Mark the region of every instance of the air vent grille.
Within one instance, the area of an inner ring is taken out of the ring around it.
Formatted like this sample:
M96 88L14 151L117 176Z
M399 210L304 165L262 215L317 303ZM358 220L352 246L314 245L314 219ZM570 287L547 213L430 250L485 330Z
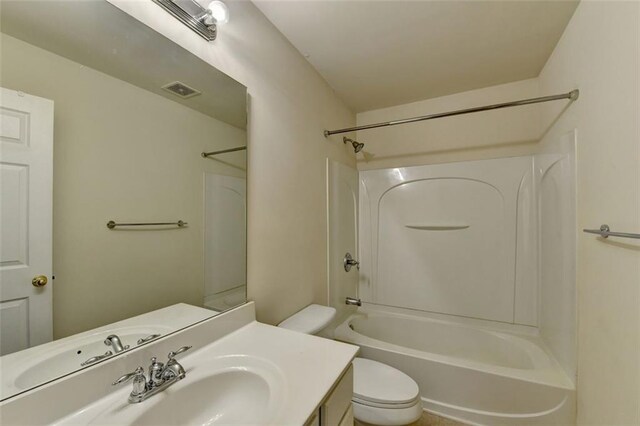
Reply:
M201 94L201 92L179 81L176 81L162 86L163 89L176 95L183 99L186 99L191 97L196 96Z

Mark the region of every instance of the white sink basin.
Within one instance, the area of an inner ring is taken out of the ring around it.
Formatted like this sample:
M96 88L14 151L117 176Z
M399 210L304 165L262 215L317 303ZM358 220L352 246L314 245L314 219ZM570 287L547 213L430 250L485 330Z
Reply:
M185 425L207 425L224 424L228 425L255 424L268 417L270 409L269 403L272 398L272 392L268 382L261 375L251 372L236 369L219 373L195 381L178 390L167 395L162 404L157 404L150 408L133 422L138 425Z
M285 406L286 384L283 373L273 362L258 357L242 355L232 355L207 358L199 357L197 353L180 361L187 370L185 378L159 393L140 403L128 404L127 397L132 388L130 383L121 385L122 389L84 409L78 413L63 420L62 424L121 425L232 425L269 424L282 415Z

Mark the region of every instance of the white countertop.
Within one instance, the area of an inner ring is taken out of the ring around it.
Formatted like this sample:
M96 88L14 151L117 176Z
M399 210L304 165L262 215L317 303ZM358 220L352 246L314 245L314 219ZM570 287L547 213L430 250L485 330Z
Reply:
M246 363L248 369L254 368L268 372L272 396L269 401L270 413L264 424L301 425L307 421L352 361L358 351L356 346L278 328L253 321L225 336L193 352L182 355L180 361L187 371L186 378L140 404L127 404L127 397L132 388L129 384L54 423L61 425L84 424L136 424L145 413L171 401L171 397L184 388L206 377L212 369L224 368L226 364L233 363L237 366ZM198 395L202 398L219 398L224 394L223 383L216 387L215 380L210 388L204 388ZM246 410L253 409L249 405Z

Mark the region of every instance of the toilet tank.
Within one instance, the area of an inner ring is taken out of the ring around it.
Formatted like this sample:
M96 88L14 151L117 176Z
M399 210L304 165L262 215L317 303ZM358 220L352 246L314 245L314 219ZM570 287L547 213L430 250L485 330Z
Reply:
M316 334L329 325L336 315L336 310L335 308L314 304L308 306L281 322L278 326L280 327L307 334Z

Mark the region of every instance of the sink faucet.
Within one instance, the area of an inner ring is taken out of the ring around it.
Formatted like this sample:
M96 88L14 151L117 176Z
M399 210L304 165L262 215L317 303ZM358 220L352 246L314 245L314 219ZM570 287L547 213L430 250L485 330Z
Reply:
M113 334L107 337L103 343L107 346L111 346L113 350L114 353L118 353L123 351L124 350L129 349L130 345L123 346L123 345L120 339L117 335Z
M124 375L116 380L112 385L117 385L133 379L133 389L128 398L129 403L139 403L164 390L186 376L186 372L182 366L175 358L177 355L189 350L192 346L184 346L179 349L168 354L168 361L164 364L157 361L156 357L152 357L148 372L148 378L146 378L142 367L138 367L135 371Z

